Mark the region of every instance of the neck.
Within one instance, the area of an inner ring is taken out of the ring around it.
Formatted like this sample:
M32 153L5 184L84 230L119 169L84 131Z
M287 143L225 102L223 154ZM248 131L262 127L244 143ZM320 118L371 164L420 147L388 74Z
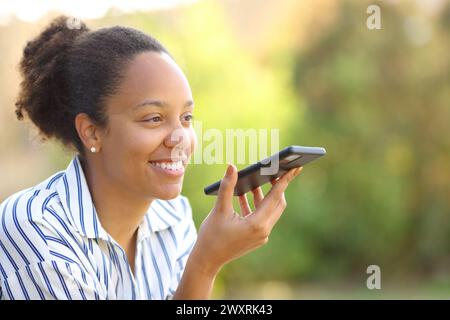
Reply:
M91 162L83 161L82 165L92 199L94 203L101 225L122 248L128 252L130 246L135 244L136 240L137 230L152 201L140 199L127 192L126 188L120 187L108 180L101 166Z

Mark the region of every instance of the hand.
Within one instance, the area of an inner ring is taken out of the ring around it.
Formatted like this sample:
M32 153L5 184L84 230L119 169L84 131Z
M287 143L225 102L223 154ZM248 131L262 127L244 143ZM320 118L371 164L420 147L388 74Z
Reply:
M267 243L271 231L285 209L287 204L285 199L284 192L288 185L301 171L302 167L292 169L271 182L272 186L265 198L260 187L252 190L255 208L252 213L245 194L239 196L239 200L242 216L234 211L232 201L234 189L237 181L237 170L234 165L229 165L226 174L220 185L215 206L200 226L197 241L192 251L190 259L195 259L197 268L210 275L215 275L226 264Z

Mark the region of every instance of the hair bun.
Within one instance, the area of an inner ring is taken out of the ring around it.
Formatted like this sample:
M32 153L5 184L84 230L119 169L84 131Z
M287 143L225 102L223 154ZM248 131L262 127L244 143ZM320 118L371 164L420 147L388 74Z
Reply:
M38 76L37 72L44 71L49 68L54 63L55 58L62 57L67 50L72 46L76 38L82 34L88 32L89 30L85 24L76 18L64 16L59 16L53 20L47 28L38 35L35 39L28 41L26 46L23 51L23 57L20 66L22 75L27 76Z
M57 16L43 31L30 41L28 41L23 51L23 55L19 65L22 78L20 86L20 92L16 104L16 108L15 112L18 119L22 121L25 112L32 122L39 127L44 139L54 135L54 125L65 118L69 109L66 98L67 94L63 91L66 87L64 74L67 54L79 36L90 31L86 25L78 19L66 16ZM45 119L50 120L50 123L45 123Z

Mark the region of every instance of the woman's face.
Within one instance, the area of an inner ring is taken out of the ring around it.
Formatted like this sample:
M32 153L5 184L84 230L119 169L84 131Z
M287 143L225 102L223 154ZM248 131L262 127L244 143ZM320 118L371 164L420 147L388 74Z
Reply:
M116 93L107 100L107 110L109 121L109 128L101 133L101 152L96 155L101 155L102 165L111 181L130 192L140 197L150 200L154 198L165 199L173 199L181 193L185 168L188 160L196 145L196 135L192 126L193 102L192 94L187 79L176 63L166 53L147 52L136 55L134 59L127 64L124 77Z

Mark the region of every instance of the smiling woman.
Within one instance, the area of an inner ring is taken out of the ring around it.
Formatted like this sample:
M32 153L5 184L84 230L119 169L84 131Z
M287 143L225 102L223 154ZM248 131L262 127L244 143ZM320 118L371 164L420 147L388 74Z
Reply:
M185 168L197 142L191 122L194 105L190 86L183 72L163 46L151 36L134 29L118 26L91 31L82 23L72 24L73 20L61 15L25 47L20 65L22 80L16 111L19 120L27 116L38 128L44 139L54 137L77 152L66 170L56 173L36 186L13 194L0 205L0 298L7 299L128 299L208 298L217 274L224 264L267 242L270 231L286 206L284 191L290 181L298 172L290 171L273 183L273 187L265 199L260 188L253 190L256 211L251 212L245 195L240 198L242 218L233 210L232 197L237 178L236 167L230 165L219 191L217 202L203 223L197 236L188 199L181 195Z

